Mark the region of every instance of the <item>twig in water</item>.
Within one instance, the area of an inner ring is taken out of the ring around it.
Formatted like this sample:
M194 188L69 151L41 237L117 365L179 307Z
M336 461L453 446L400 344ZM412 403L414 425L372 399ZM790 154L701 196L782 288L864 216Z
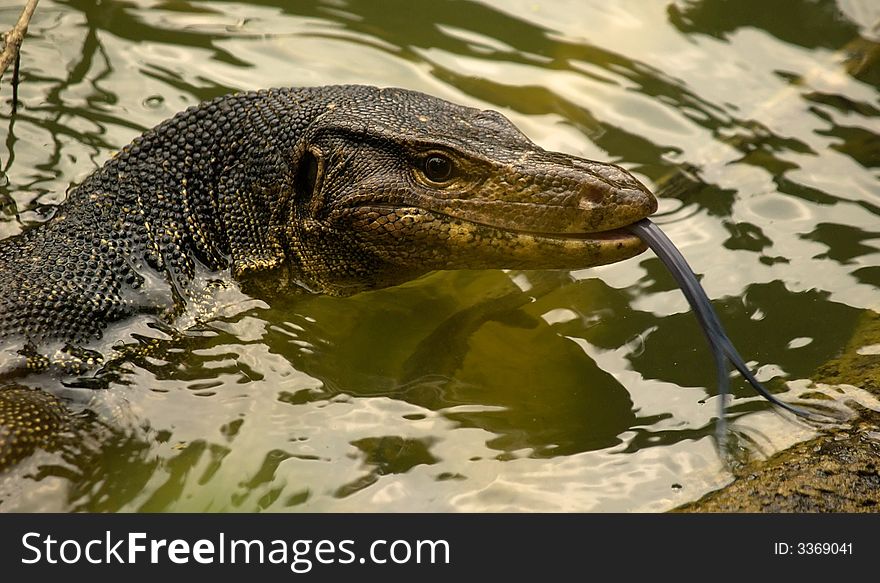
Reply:
M30 21L39 0L28 0L15 26L4 34L5 45L1 54L0 52L0 79L10 64L14 62L13 75L13 112L15 111L17 103L17 87L19 78L20 48L27 30Z

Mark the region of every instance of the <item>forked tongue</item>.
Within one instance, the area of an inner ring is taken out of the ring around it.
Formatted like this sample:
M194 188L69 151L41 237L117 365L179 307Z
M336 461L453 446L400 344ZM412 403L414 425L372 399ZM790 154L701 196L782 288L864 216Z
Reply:
M810 412L782 401L769 392L753 375L733 345L726 333L704 290L681 253L657 225L645 218L627 227L629 231L643 240L663 262L678 284L694 312L712 351L716 367L718 382L718 391L721 396L722 420L724 406L729 389L728 363L738 370L753 388L757 392L771 402L802 417L813 417Z

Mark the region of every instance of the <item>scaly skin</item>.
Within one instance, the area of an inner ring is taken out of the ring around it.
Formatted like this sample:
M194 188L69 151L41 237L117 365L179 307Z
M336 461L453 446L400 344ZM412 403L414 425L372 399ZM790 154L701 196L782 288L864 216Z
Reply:
M144 312L170 318L200 294L198 273L230 272L234 279L340 295L402 283L436 269L487 268L580 268L619 261L644 251L644 243L620 229L654 212L657 203L648 190L622 168L540 149L499 113L460 106L417 92L361 86L332 86L252 92L223 97L186 110L139 137L72 191L50 221L0 244L0 372L9 376L48 367L75 372L101 361L102 355L89 350L112 323ZM0 451L20 451L9 444L19 435L34 436L34 432L1 415ZM0 399L29 394L21 391L1 391Z

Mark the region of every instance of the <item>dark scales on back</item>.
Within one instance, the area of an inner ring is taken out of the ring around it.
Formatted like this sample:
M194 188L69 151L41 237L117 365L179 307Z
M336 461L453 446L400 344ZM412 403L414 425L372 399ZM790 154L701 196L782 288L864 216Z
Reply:
M50 222L0 243L0 334L5 342L22 340L30 353L53 341L79 346L100 337L107 324L137 313L175 314L198 290L192 289L197 268L213 273L230 268L233 278L246 281L256 276L325 293L344 294L405 282L437 268L577 268L620 260L645 250L641 240L618 229L652 213L656 204L652 195L623 169L539 149L500 114L463 107L416 92L358 86L265 90L223 97L189 109L143 134L73 190Z
M498 268L579 268L618 261L643 252L645 244L623 228L654 212L657 201L635 178L619 167L540 149L500 114L456 105L418 92L363 86L335 86L261 91L226 96L186 110L139 137L71 191L50 221L0 243L0 373L7 379L39 368L78 372L100 363L110 342L107 325L142 313L170 322L204 293L205 273L221 279L226 272L246 290L311 291L341 295L397 284L437 269Z

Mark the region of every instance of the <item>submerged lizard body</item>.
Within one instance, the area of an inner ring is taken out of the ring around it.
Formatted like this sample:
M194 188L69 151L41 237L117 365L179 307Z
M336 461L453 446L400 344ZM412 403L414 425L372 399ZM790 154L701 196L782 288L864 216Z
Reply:
M194 106L141 135L73 190L50 221L0 243L0 373L10 375L44 367L76 368L93 358L85 348L104 335L108 325L136 314L151 313L164 317L178 313L199 293L197 273L229 271L238 282L253 280L340 295L397 284L437 269L484 268L580 268L618 261L643 252L645 244L623 228L654 212L657 203L648 190L622 168L540 149L499 113L460 106L418 92L362 86L330 86L240 93ZM17 434L9 419L0 418L0 453Z

